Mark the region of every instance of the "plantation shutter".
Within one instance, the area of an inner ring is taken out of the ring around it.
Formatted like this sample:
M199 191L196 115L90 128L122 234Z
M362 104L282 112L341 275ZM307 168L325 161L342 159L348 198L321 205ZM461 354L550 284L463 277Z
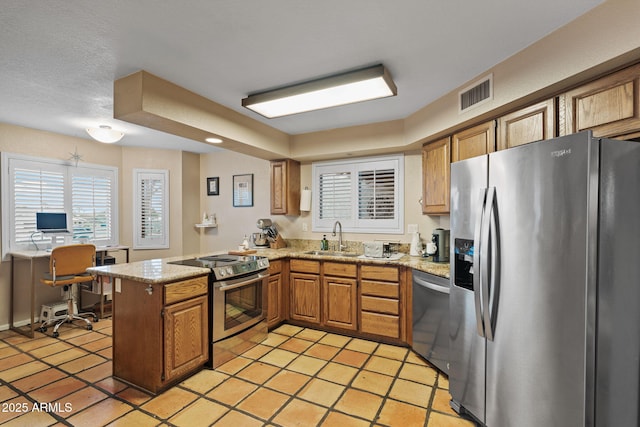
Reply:
M168 170L152 170L134 169L135 178L135 195L136 199L134 248L145 249L169 248L169 234L168 174Z
M392 169L384 169L382 170L370 170L360 171L358 175L358 219L390 219L394 217L395 209L395 171Z
M319 189L320 205L320 218L325 219L351 219L351 202L352 198L351 191L351 172L331 172L320 175L320 185Z
M112 174L99 174L81 169L72 173L72 197L73 231L74 239L86 238L98 244L112 240L113 234L113 205L115 180Z

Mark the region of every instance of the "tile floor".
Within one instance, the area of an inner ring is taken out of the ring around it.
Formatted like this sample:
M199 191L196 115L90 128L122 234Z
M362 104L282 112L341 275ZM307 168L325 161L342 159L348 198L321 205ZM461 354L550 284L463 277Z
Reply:
M92 426L247 426L425 426L429 427L474 426L472 422L459 418L449 407L448 379L408 349L284 324L271 332L265 342L215 370L204 370L158 396L153 396L128 386L112 377L111 320L97 322L92 331L70 326L62 327L59 340L38 332L33 340L11 331L0 331L0 424L10 426L46 426L53 425Z

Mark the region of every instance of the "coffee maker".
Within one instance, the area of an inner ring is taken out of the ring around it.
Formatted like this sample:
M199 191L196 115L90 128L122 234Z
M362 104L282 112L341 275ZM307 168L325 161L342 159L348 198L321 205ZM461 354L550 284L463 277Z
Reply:
M432 260L435 262L449 262L450 240L450 230L446 230L441 228L437 228L433 230L432 237L432 241L436 247L436 251L432 255Z

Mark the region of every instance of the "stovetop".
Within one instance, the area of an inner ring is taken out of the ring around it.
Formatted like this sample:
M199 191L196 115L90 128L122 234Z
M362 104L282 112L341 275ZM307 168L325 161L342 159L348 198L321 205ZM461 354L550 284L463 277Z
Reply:
M172 264L208 268L212 271L216 280L226 279L236 277L266 269L269 265L268 258L252 255L248 256L232 255L211 255L206 256L176 261L168 262Z

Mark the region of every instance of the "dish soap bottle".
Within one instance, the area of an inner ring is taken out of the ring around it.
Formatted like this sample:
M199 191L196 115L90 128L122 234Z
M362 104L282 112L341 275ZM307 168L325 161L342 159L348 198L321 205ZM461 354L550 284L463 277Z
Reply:
M328 250L329 246L328 239L327 241L326 235L323 235L323 239L321 241L321 250Z

